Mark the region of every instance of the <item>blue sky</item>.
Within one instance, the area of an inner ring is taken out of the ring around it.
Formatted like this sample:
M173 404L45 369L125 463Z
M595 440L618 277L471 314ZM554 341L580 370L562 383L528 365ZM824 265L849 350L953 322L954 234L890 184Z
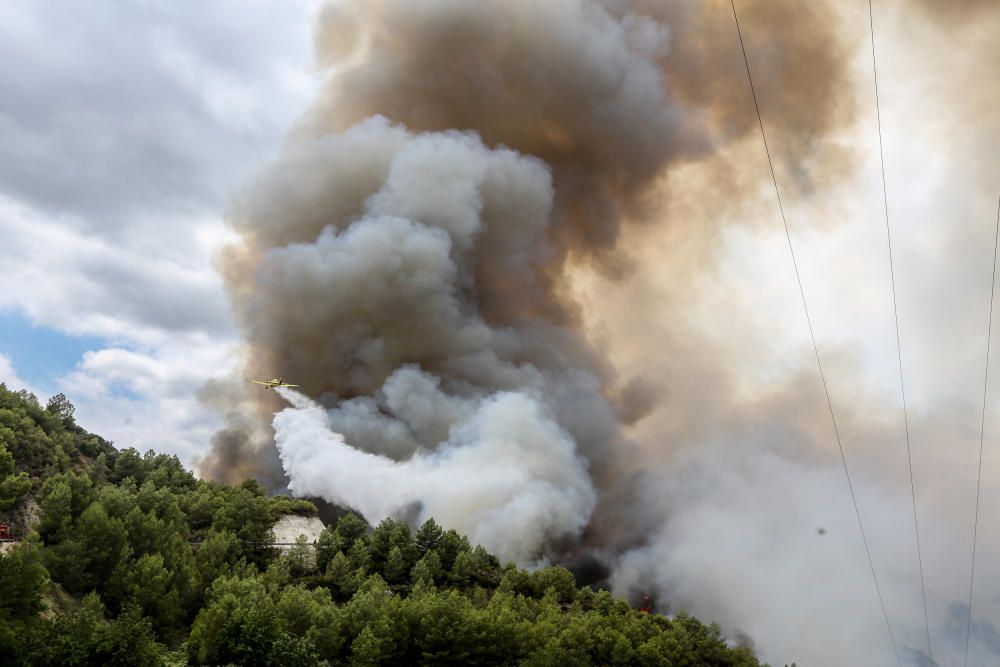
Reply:
M40 390L56 394L59 378L71 372L77 365L86 351L99 349L104 346L104 340L98 337L85 335L75 336L67 335L48 327L34 325L22 314L15 311L1 311L0 316L0 353L8 358L20 377Z

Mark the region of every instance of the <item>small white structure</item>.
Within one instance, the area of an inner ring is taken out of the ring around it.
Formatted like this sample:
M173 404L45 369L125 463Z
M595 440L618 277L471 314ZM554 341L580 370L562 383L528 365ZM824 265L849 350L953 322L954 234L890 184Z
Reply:
M294 515L283 515L274 525L273 530L277 547L284 553L288 552L293 544L299 536L305 536L307 544L311 545L318 540L321 533L325 527L324 523L317 517L306 517Z

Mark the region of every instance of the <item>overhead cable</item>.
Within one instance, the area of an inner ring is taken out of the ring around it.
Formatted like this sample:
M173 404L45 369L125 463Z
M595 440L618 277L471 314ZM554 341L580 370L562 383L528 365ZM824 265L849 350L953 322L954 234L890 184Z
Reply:
M900 390L901 394L908 468L916 548L919 570L928 657L933 663L924 572L920 540L914 476L912 463L911 444L901 350L899 318L895 285L892 240L889 218L883 142L878 87L878 80L872 2L868 0L869 12L874 86L881 172L884 213L889 263L891 292L895 327Z
M783 206L774 168L768 145L745 46L734 0L730 0L755 109L764 148L771 174L779 210L790 253L801 300L832 424L860 533L869 564L876 593L879 601L887 632L898 664L902 665L873 562L869 545L846 459L825 374L819 353L806 299L796 256Z
M998 208L995 233L994 253L986 348L986 358L984 376L983 400L977 480L972 549L968 603L967 626L964 660L963 664L967 666L972 613L973 592L979 511L980 503L986 408L992 322L992 318L996 278L997 256L997 246L1000 239L1000 197L998 197Z

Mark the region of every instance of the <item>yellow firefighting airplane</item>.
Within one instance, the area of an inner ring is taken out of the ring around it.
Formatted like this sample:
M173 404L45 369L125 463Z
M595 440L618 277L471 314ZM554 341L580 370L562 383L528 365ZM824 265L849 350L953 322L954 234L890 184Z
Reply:
M278 377L267 380L250 380L251 382L265 386L266 389L270 389L278 387L297 387L300 385L284 383L281 377Z

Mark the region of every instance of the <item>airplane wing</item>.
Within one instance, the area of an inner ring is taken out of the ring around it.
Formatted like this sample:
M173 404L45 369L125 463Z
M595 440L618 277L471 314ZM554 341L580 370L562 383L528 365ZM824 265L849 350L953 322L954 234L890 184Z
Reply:
M282 384L278 386L289 387L297 387L300 385L294 384Z
M255 383L262 385L269 386L270 383L269 383L265 381L254 380L250 380L250 382Z

